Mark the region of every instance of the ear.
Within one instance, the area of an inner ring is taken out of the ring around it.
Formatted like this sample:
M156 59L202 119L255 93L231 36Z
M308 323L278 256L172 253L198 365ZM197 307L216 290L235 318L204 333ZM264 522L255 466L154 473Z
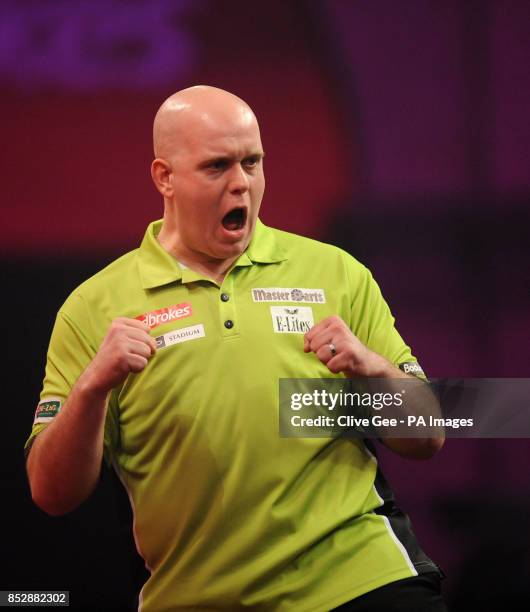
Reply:
M152 179L158 191L165 197L171 197L173 194L173 187L171 183L172 172L170 164L165 160L161 158L155 158L151 165L151 173Z

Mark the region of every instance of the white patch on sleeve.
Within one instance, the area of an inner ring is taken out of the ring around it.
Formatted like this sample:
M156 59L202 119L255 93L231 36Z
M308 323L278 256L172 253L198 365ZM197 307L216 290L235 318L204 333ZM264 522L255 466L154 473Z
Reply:
M56 397L45 397L38 403L35 414L34 424L43 423L47 423L53 420L60 411L62 406L62 398Z

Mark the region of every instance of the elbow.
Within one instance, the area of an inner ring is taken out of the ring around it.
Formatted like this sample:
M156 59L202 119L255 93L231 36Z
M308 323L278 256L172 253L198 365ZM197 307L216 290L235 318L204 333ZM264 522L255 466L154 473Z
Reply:
M442 437L418 438L388 438L382 440L385 445L393 451L404 458L416 460L426 460L432 458L436 453L440 451L444 444L446 438Z
M57 494L49 484L36 481L28 475L31 497L33 502L37 507L50 516L56 517L65 515L74 510L84 501L84 498L75 498L71 496Z
M430 442L433 450L431 457L442 449L445 443L445 436L441 436L441 437L434 438L430 438Z
M63 516L68 513L68 510L62 509L49 504L50 503L40 501L33 497L33 501L38 508L51 517L58 517Z
M426 460L431 458L441 450L445 442L445 437L433 437L431 438L420 439L413 441L416 443L412 445L410 457L408 458L420 460Z
M84 501L89 497L95 485L91 486L87 485L84 486L78 481L69 485L59 478L52 479L47 477L43 471L38 469L32 456L31 452L27 462L27 475L32 501L37 507L50 516L56 517L65 515L73 511Z
M74 510L80 504L73 503L63 499L56 499L47 492L40 491L35 487L31 487L31 495L33 503L44 512L50 516L55 517L62 516Z

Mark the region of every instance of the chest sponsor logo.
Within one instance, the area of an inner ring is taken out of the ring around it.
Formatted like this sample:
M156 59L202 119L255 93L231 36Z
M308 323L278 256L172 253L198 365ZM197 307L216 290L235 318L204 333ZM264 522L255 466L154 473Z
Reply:
M324 303L326 302L324 289L292 288L272 288L254 288L251 290L252 296L254 302L273 302Z
M314 324L313 315L311 307L296 307L270 306L274 332L279 333L299 333L304 334L309 331Z
M161 349L175 344L184 342L202 337L205 337L205 333L203 324L199 324L193 326L177 329L162 335L155 338L157 349Z
M38 405L35 413L34 424L50 422L59 412L61 408L62 403L61 399L57 398L53 398L49 397L42 400Z
M173 306L169 306L161 309L152 311L138 316L136 319L145 323L152 329L160 325L187 317L193 314L191 303L185 302Z

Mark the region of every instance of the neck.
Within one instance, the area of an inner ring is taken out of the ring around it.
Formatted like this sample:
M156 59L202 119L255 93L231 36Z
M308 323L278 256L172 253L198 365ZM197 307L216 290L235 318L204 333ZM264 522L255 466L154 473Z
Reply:
M170 230L164 223L157 237L159 244L178 261L187 267L214 281L216 284L221 285L228 271L239 255L224 260L220 259L211 258L206 255L194 252L187 249L183 248L178 238L178 233Z
M204 261L200 262L193 260L186 259L186 257L174 255L176 259L187 267L214 281L216 284L221 285L229 269L237 258L237 257L229 259L231 260L214 261Z

